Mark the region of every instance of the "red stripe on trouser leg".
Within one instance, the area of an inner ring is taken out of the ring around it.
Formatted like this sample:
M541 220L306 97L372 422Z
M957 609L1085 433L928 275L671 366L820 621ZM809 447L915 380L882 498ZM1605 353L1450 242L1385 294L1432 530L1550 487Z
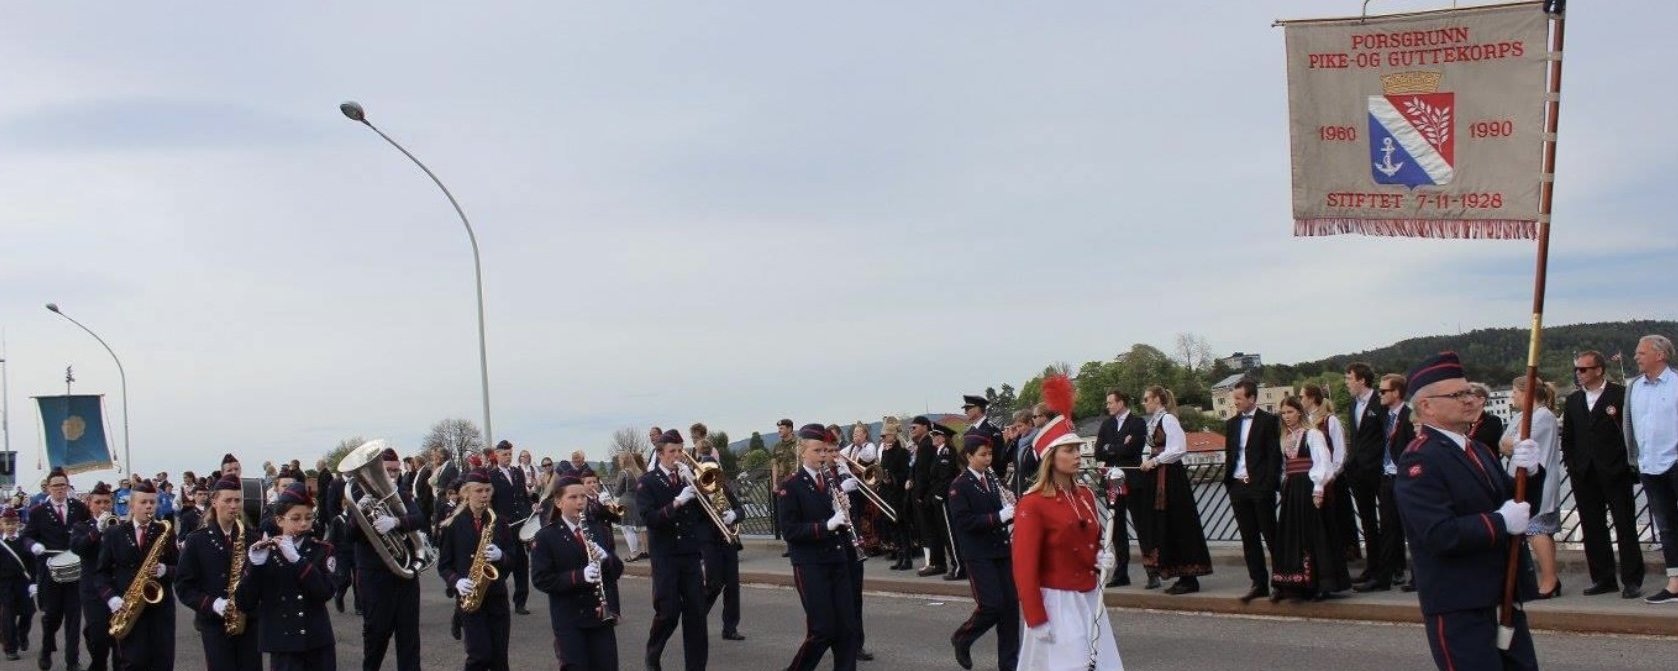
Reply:
M1444 620L1442 615L1436 616L1436 634L1440 643L1441 656L1445 662L1447 671L1454 671L1454 662L1451 658L1449 646L1446 637Z

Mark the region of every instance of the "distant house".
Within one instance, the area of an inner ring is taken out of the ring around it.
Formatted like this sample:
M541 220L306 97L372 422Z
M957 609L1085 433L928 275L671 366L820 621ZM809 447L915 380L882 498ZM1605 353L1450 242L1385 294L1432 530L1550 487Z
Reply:
M1232 396L1236 384L1245 377L1245 374L1233 374L1215 384L1212 389L1213 405L1212 412L1221 419L1228 419L1236 414L1233 403ZM1273 386L1260 384L1257 393L1257 406L1269 412L1276 412L1281 401L1293 391L1291 387L1283 386Z
M1217 359L1217 362L1232 370L1244 372L1257 369L1262 367L1262 359L1259 353L1251 353L1235 352L1232 356Z
M1512 387L1492 389L1485 408L1487 412L1497 417L1506 424L1512 420L1512 414L1518 410L1511 405L1512 395Z

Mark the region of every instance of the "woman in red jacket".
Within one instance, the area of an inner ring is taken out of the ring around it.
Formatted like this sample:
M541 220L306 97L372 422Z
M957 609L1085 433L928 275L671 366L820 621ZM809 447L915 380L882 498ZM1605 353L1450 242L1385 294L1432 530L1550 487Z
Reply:
M1076 482L1080 463L1080 439L1062 416L1046 425L1033 445L1041 460L1037 481L1017 503L1012 553L1013 571L1020 601L1019 608L1028 631L1023 638L1019 660L1020 671L1119 671L1123 666L1103 602L1098 573L1102 566L1112 567L1115 557L1101 546L1102 520L1094 492ZM1092 646L1095 652L1095 665L1090 667Z

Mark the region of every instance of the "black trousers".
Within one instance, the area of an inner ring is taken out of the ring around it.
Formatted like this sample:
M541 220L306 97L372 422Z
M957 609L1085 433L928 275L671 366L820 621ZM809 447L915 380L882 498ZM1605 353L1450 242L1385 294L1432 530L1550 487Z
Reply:
M83 634L91 662L86 671L104 671L119 667L116 659L114 642L108 632L110 611L105 601L92 592L83 592L80 603L83 615Z
M1616 575L1615 544L1618 550L1618 579L1625 586L1641 587L1645 569L1638 538L1635 503L1631 477L1608 478L1593 469L1570 472L1570 476L1591 582L1614 584ZM1616 543L1609 540L1608 514L1612 516Z
M1351 553L1362 554L1358 538L1358 525L1353 503L1353 493L1346 477L1337 477L1329 486L1331 523L1338 534L1340 545L1346 549L1348 560Z
M58 650L57 639L61 626L64 632L64 661L72 666L79 663L81 614L79 582L58 584L45 576L41 576L38 585L37 600L42 616L42 638L41 653L45 655Z
M236 637L228 636L222 623L197 622L195 617L195 627L199 633L204 650L207 671L243 671L261 668L261 655L258 644L258 633L252 628L248 627L244 633Z
M555 625L553 629L555 640L555 652L561 671L618 671L619 667L614 625L604 625L585 628L581 627Z
M1379 470L1371 472L1355 473L1346 472L1341 476L1347 480L1355 506L1364 546L1363 554L1369 562L1366 573L1373 573L1380 553L1381 524L1380 501L1383 477Z
M346 552L335 556L337 560L334 575L334 582L336 589L335 599L341 601L353 587L354 591L352 601L355 612L364 612L362 595L362 591L356 583L360 580L352 552Z
M1497 649L1497 607L1488 608L1444 613L1424 616L1429 645L1437 668L1441 670L1538 670L1533 643L1524 610L1515 610L1515 632L1509 651Z
M300 652L268 652L271 671L336 671L335 644Z
M722 632L736 632L741 618L739 566L738 550L731 543L714 541L706 543L702 550L702 557L704 569L706 600L706 609L708 614L720 596L723 602L722 617Z
M25 583L0 585L0 643L6 653L16 653L29 635L35 608L28 598Z
M992 627L997 628L997 648L999 668L1003 671L1013 671L1016 667L1020 649L1020 617L1010 558L1005 557L981 559L970 558L967 564L970 587L976 606L974 611L951 638L959 645L968 647Z
M850 570L852 601L855 607L852 611L851 628L854 633L854 648L859 651L864 649L866 637L864 625L862 593L864 588L864 562L860 560L846 562Z
M1116 563L1113 575L1128 577L1128 566L1130 555L1130 534L1127 523L1128 511L1128 501L1126 496L1117 496L1110 510L1115 515L1113 541L1110 549L1114 555Z
M1379 490L1378 506L1380 517L1380 535L1376 555L1369 555L1370 579L1380 584L1390 584L1396 573L1403 570L1405 540L1394 493L1394 477L1384 475Z
M512 571L511 581L513 585L512 597L513 605L519 609L525 609L530 592L529 557L528 550L523 542L513 543L508 550L508 569Z
M509 671L510 619L511 615L506 592L488 594L479 610L471 613L462 613L461 618L466 657L464 667L465 671Z
M417 671L421 668L419 627L420 587L417 580L401 579L381 566L364 568L359 571L358 582L365 590L362 633L364 652L363 671L377 671L381 668L391 640L395 640L397 671Z
M949 538L944 518L943 503L935 498L929 496L920 501L920 538L922 547L930 549L930 566L950 566L947 550Z
M171 590L165 590L164 600L157 604L148 605L143 611L128 635L116 643L119 668L123 671L168 671L175 668L175 635L176 629L175 596Z
M1266 551L1274 552L1277 526L1277 507L1276 492L1270 489L1255 487L1237 480L1226 484L1231 507L1237 523L1242 542L1244 559L1252 586L1266 588L1270 583Z
M788 669L792 671L811 671L817 668L823 656L831 650L834 660L833 671L855 671L857 647L852 630L853 619L847 614L855 611L850 601L854 592L851 583L851 568L843 563L825 563L793 566L795 582L807 620L807 634Z
M645 654L647 660L654 661L661 659L666 644L680 623L682 630L685 668L689 671L703 671L707 666L708 642L702 558L698 553L652 557L654 613Z

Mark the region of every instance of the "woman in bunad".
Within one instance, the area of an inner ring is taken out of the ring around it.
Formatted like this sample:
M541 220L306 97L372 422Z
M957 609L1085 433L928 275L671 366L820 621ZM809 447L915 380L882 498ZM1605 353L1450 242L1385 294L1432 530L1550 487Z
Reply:
M1539 599L1550 599L1561 595L1561 583L1557 572L1556 545L1552 535L1560 530L1559 504L1560 460L1558 420L1550 405L1557 396L1553 385L1539 380L1536 396L1533 400L1533 417L1530 429L1530 439L1537 445L1540 468L1528 473L1527 490L1532 512L1526 533L1537 566ZM1503 455L1509 456L1518 441L1522 414L1517 409L1504 431L1500 444ZM1514 379L1512 385L1511 408L1523 408L1528 387L1525 375ZM1507 470L1512 476L1515 469L1511 466Z
M1350 588L1350 577L1342 550L1329 532L1329 509L1325 508L1326 485L1334 465L1325 434L1309 422L1304 405L1299 397L1290 396L1281 401L1280 412L1284 433L1281 443L1284 471L1272 574L1272 603L1284 598L1321 600L1325 595Z
M614 498L623 508L623 521L619 528L623 533L628 551L624 561L634 562L647 557L640 544L640 535L643 529L640 525L642 519L636 501L636 490L640 477L645 473L645 466L640 455L633 451L619 452L616 458L617 472L616 478L610 489Z
M1341 476L1345 464L1348 442L1345 430L1326 391L1320 385L1310 384L1303 387L1300 399L1306 410L1308 423L1323 432L1333 464L1324 487L1324 502L1322 514L1334 547L1340 548L1343 559L1348 562L1360 557L1354 509L1347 483Z
M852 492L852 511L858 511L857 530L862 541L865 553L869 556L876 556L882 553L882 544L885 539L881 533L883 516L879 509L858 492ZM878 447L870 440L871 435L868 425L858 421L851 427L851 443L844 451L844 456L860 467L864 468L878 464ZM843 468L841 472L850 472L849 468Z
M1186 468L1181 462L1187 451L1186 436L1176 416L1174 396L1167 388L1156 385L1148 387L1143 396L1143 408L1148 417L1147 457L1141 465L1142 477L1151 481L1147 490L1152 497L1152 511L1148 521L1154 548L1143 556L1144 566L1163 578L1177 580L1165 593L1176 595L1199 592L1198 577L1212 573L1211 559Z
M1099 572L1114 565L1114 557L1102 541L1103 526L1094 492L1076 481L1080 464L1080 439L1064 417L1056 417L1040 431L1034 446L1041 460L1036 481L1017 504L1011 558L1019 606L1026 630L1020 649L1018 670L1025 671L1122 671L1123 665L1102 596Z
M900 419L890 416L883 419L879 450L881 478L881 486L876 490L887 503L893 507L897 518L895 523L889 520L881 520L877 526L893 560L892 570L912 570L910 524L911 514L904 484L908 482L911 469L911 457L900 438Z

